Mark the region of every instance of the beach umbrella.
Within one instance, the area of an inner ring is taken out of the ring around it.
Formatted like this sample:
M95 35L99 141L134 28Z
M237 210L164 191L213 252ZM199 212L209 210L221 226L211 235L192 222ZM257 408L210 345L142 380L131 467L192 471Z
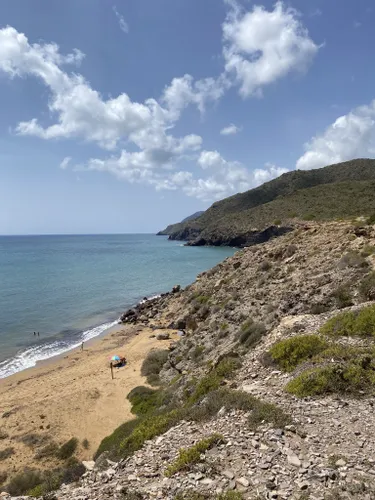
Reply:
M114 355L109 359L112 361L119 361L121 360L120 356L116 355Z

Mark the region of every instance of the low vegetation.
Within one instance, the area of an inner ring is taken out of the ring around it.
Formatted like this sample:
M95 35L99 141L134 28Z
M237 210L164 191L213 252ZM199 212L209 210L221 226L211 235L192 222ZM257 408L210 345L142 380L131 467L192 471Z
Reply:
M169 354L167 350L156 350L150 352L144 360L141 369L141 375L147 378L147 382L151 385L160 385L160 380L159 375L163 365L167 362Z
M73 457L72 457L67 460L63 466L52 470L47 470L43 472L31 469L26 469L11 478L5 489L13 496L28 495L32 497L41 497L59 488L63 483L67 484L77 481L85 471L83 464Z
M332 296L335 300L337 307L340 309L354 305L353 304L352 296L351 291L349 285L346 285L342 284L333 291Z
M265 325L262 323L252 321L254 320L249 319L242 325L241 330L239 334L239 342L248 348L252 347L257 344L266 333L267 331Z
M8 447L0 451L0 461L8 459L11 456L15 453L15 451L13 447Z
M364 301L370 301L375 300L375 272L372 272L366 276L362 281L360 285L359 290L361 296Z
M290 421L290 418L274 405L269 405L248 394L238 391L230 390L221 386L224 380L232 375L239 365L238 359L231 357L224 358L202 378L197 381L193 380L187 385L182 397L171 398L163 396L164 390L160 390L160 399L156 398L153 394L149 396L154 403L148 403L146 411L133 420L124 424L114 431L114 433L103 440L95 455L96 459L103 451L108 451L113 459L119 459L130 455L143 446L144 442L164 433L169 429L183 420L204 421L214 416L223 406L229 409L233 408L245 410L250 412L249 425L254 426L263 421L272 422L279 427Z
M41 460L47 458L55 457L59 451L59 448L57 444L53 442L52 442L39 449L35 454L35 459L37 460Z
M201 454L212 448L216 445L224 441L223 435L217 434L213 434L207 438L203 439L190 448L180 450L178 458L168 467L165 473L166 477L170 477L178 472L183 470L187 470L194 464L199 462L201 458Z
M375 358L370 356L366 356L362 358L356 358L342 364L337 364L327 365L307 370L302 373L287 384L286 391L300 397L330 394L347 394L357 396L363 394L374 394L375 390Z
M317 335L300 335L279 342L272 346L269 352L272 361L285 371L290 372L294 370L298 365L308 360L311 360L313 357L327 349L328 344L324 339Z
M73 437L68 441L61 446L56 453L57 458L62 459L60 460L65 460L71 457L75 452L77 448L78 444L78 439Z
M350 337L354 336L361 337L375 337L375 305L356 311L351 311L342 313L332 318L326 322L320 330L322 334L334 337Z

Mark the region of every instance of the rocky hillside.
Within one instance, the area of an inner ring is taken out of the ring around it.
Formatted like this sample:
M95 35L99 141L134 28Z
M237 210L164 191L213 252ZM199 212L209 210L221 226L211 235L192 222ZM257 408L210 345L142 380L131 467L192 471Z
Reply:
M187 217L180 222L178 223L169 225L167 228L157 233L157 235L169 235L179 230L180 227L185 223L194 221L200 217L204 212L203 211L199 211Z
M214 204L196 220L186 222L170 226L161 233L170 235L170 239L185 240L192 245L238 245L252 244L258 233L273 225L287 227L292 225L294 219L307 220L326 220L372 214L375 210L375 199L373 195L375 184L375 160L367 159L359 159L309 171L292 171L254 189L228 198Z
M357 224L305 222L291 232L265 243L243 249L211 270L200 275L195 283L183 290L179 288L124 315L123 322L164 329L182 329L181 340L172 345L169 351L155 351L144 361L145 386L134 389L128 396L133 406L134 420L125 423L104 440L79 484L65 485L49 498L98 500L107 499L233 500L285 499L302 500L375 499L375 421L373 417L375 398L375 227Z

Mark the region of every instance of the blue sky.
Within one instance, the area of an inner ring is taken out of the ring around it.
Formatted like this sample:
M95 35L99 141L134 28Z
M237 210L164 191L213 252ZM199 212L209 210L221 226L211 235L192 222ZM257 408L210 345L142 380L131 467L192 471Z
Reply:
M12 0L0 4L0 234L153 232L194 212L208 207L213 201L260 184L288 170L314 168L360 156L375 156L375 76L372 69L375 41L374 23L375 8L370 0L341 0L339 10L334 0L276 2L235 0L118 0L114 3L101 0L68 0L57 2Z

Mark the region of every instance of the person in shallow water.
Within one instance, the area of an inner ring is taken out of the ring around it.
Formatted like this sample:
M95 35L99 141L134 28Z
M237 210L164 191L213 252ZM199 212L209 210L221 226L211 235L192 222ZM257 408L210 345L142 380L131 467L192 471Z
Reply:
M36 332L34 330L34 336L36 336Z

